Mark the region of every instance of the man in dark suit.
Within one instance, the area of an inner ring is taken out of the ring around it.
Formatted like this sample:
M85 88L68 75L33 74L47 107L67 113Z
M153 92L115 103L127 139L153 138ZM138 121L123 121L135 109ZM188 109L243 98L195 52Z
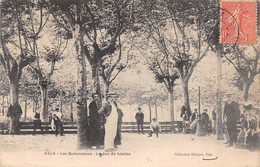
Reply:
M43 134L43 130L41 124L40 113L35 112L34 114L33 121L34 128L33 135L35 134L37 128L41 129L41 133Z
M229 92L227 95L227 102L225 102L223 114L223 121L226 125L227 127L227 131L229 138L229 143L228 147L233 146L233 144L236 144L237 138L237 127L236 123L240 116L239 104L236 102L232 101L232 96Z
M192 122L196 119L198 118L198 110L196 109L194 109L194 113L193 111L192 115L190 119L191 119L191 123Z
M141 125L142 134L144 134L143 127L144 118L144 114L141 112L141 108L139 106L138 111L135 116L136 122L137 120L138 130L139 135L140 133L140 127Z
M92 96L92 101L89 106L89 119L91 135L90 136L91 145L97 147L97 149L101 148L101 143L102 145L101 138L101 127L99 118L97 102L98 98L98 94L97 93L93 93Z

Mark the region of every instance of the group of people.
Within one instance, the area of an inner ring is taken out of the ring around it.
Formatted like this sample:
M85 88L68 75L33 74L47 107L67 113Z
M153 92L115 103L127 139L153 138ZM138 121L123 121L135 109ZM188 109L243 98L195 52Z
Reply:
M227 146L229 147L234 146L237 148L241 148L258 149L259 147L259 131L260 110L256 108L253 108L252 104L248 105L243 105L243 111L244 112L240 113L239 104L233 101L232 100L232 96L233 95L229 94L227 95L228 100L225 104L223 118L225 127L227 131L226 132L225 136L227 140L226 144L228 144ZM238 132L237 123L239 121L241 126L239 131Z
M52 131L56 132L55 133L55 136L58 136L59 133L61 137L62 135L63 137L63 132L64 130L62 120L62 114L59 110L59 108L56 108L55 110L50 117L51 127ZM34 128L33 135L35 135L36 129L40 129L42 134L43 134L43 130L41 121L40 117L40 113L36 112L34 112L33 120L33 124Z
M141 107L138 107L138 111L135 116L136 121L138 130L138 134L140 134L140 130L141 128L141 133L144 134L143 126L144 120L144 113L143 115ZM158 133L161 132L161 128L159 123L158 123L156 118L153 118L150 125L150 129L148 137L152 137L152 134L155 133L156 135L156 137L158 137Z
M244 110L243 113L240 113L240 107L238 103L233 100L231 93L227 93L226 100L223 108L222 121L222 127L224 136L226 140L225 144L229 147L233 146L237 148L253 145L251 147L255 147L259 140L259 131L257 131L257 120L256 113L251 114L258 109L253 109L252 105L244 106ZM200 122L202 126L202 130L206 133L212 133L216 134L216 113L214 108L212 112L212 120L209 119L208 110L204 108L203 113L199 114L196 108L192 114L183 106L181 110L181 116L183 120L183 130L186 134L186 129L191 129L191 134L196 132L198 122ZM241 126L239 130L237 125L239 122ZM260 118L260 111L258 111L259 115Z
M188 132L188 129L192 130L189 133L195 133L197 128L198 121L201 122L202 126L203 126L203 130L207 132L207 134L210 130L209 126L210 122L209 116L208 114L208 110L206 109L205 108L201 114L200 115L197 109L194 109L194 111L191 115L191 112L183 106L181 109L181 113L180 117L183 119L182 128L184 133L188 133Z
M117 100L119 96L119 95L115 93L111 93L107 94L106 99L107 97L106 102L105 102L99 110L97 102L98 100L98 94L94 93L92 96L92 101L89 106L89 110L90 136L90 144L92 147L96 146L96 149L100 149L104 147L105 151L112 151L116 149L118 145L121 145L121 127L123 114L122 110L118 107Z

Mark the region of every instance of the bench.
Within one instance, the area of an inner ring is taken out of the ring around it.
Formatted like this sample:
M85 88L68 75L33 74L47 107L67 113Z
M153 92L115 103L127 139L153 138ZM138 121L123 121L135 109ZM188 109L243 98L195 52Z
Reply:
M177 120L176 122L159 122L161 127L161 132L165 133L169 133L179 131L178 129L179 124ZM138 133L138 128L136 122L123 122L121 126L121 131L123 132L134 133ZM33 122L20 122L20 130L21 134L33 134L34 128ZM76 134L77 132L77 125L76 123L68 122L64 122L63 124L64 130L64 134ZM44 134L50 134L54 133L51 128L51 126L49 122L42 122L41 127L42 125L43 133ZM0 129L1 133L6 133L8 130L8 125L5 123L1 123L0 125ZM144 122L143 127L145 133L148 133L150 130L150 123L148 122ZM41 130L37 128L35 134L41 134ZM174 126L174 130L173 128Z

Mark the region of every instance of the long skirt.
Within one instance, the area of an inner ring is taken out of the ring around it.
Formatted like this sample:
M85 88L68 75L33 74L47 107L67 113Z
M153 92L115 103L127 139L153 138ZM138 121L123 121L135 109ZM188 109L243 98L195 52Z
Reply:
M107 118L105 126L105 137L104 148L107 149L114 149L114 141L116 136L117 130L118 115L116 110L114 106L112 109L113 109L111 113Z

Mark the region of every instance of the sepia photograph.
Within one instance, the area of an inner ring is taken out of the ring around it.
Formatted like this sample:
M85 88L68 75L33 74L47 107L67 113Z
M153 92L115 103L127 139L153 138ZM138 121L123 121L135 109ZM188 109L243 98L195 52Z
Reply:
M260 15L260 0L0 0L0 167L154 167L260 167Z

